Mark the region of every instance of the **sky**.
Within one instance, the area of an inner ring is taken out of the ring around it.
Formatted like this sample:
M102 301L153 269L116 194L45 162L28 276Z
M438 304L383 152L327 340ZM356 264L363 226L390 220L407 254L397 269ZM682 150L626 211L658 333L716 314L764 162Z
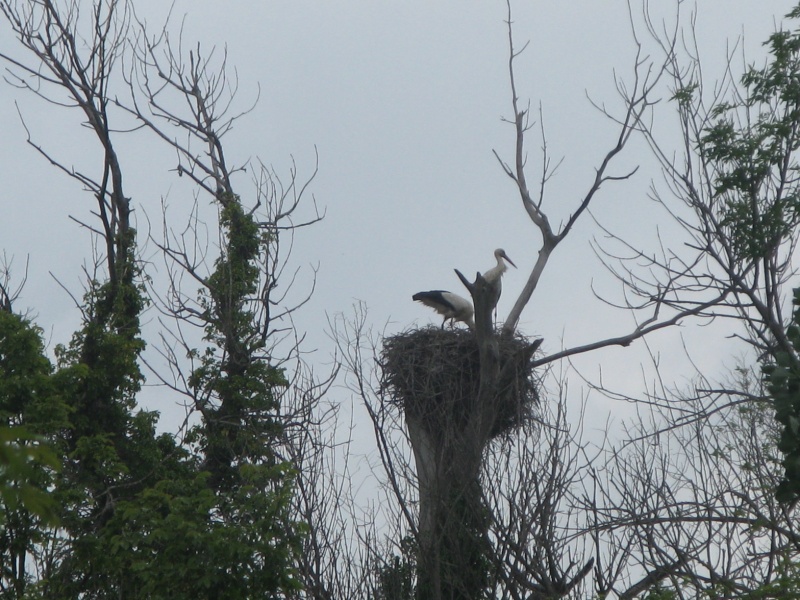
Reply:
M299 267L298 298L309 285L316 268L316 293L295 317L295 325L305 333L311 363L328 364L335 348L328 331L328 320L364 302L371 327L389 333L440 321L430 310L410 300L413 292L442 288L466 295L452 269L470 276L493 265L492 250L502 246L519 268L506 273L498 313L506 315L536 259L540 239L492 151L510 161L514 148L513 128L502 120L511 116L505 3L415 0L241 1L176 0L172 9L172 31L184 22L184 41L227 50L228 65L238 74L238 103L244 109L259 101L225 139L229 159L239 165L257 157L286 176L293 156L300 178L312 173L317 152L320 170L309 189L325 216L322 222L297 234L292 263ZM74 112L50 105L7 84L0 87L0 177L3 183L0 244L20 276L27 261L27 281L16 308L31 310L51 347L67 342L80 317L65 288L80 297L83 266L91 256L91 239L70 216L90 223L94 200L26 144L26 127L35 141L77 169L97 169L97 148ZM620 110L615 80L630 81L636 52L626 1L517 2L513 4L515 43L528 46L516 67L520 98L542 114L550 156L563 162L548 188L548 206L554 224L566 218L592 183L595 168L614 141L616 129L589 101ZM601 234L587 214L556 252L519 326L525 334L543 338L546 353L631 331L632 315L606 306L593 297L592 286L612 293L618 291L592 251L591 241ZM763 57L762 43L793 2L772 0L698 0L696 28L710 80L722 75L726 54L738 38L748 57ZM142 132L118 137L121 160L140 231L158 226L162 201L178 216L192 208L193 196L174 175L175 156ZM647 186L658 174L641 143L635 141L619 158L616 174L641 166L632 180L603 187L593 204L593 214L614 230L647 244L660 218L646 198ZM711 332L687 325L653 336L650 348L674 360L676 377L682 377L681 349L685 338L697 345L700 364L714 370L733 365L724 330ZM623 387L639 381L643 344L636 349L610 349L575 362L586 375L610 378ZM141 0L136 3L138 15L155 28L166 18L166 2ZM541 140L533 132L528 140L533 180ZM0 49L16 52L6 25L0 26ZM674 18L674 2L657 2L666 20ZM663 129L668 137L672 123L664 94Z

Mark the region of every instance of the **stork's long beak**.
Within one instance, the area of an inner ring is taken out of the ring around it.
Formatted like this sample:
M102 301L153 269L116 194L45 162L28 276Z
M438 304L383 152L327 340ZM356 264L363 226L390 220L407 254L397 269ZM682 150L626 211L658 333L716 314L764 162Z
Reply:
M514 262L504 253L503 256L504 259L515 268L517 268Z

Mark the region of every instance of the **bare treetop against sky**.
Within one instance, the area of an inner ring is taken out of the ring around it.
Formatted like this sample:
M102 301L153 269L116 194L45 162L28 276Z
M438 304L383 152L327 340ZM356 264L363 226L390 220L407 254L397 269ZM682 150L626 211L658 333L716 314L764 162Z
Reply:
M300 330L309 330L311 345L327 356L326 313L347 312L355 301L366 301L373 322L395 330L439 319L410 300L419 290L444 289L465 294L452 268L471 276L492 266L494 248L503 247L520 268L506 274L499 318L508 312L536 258L540 238L523 213L514 184L505 176L492 151L509 161L513 155L513 128L501 119L511 117L504 2L365 1L224 3L176 1L170 27L175 40L183 22L183 45L227 48L228 63L238 71L238 106L254 110L238 122L226 141L229 159L240 165L256 156L286 174L293 155L301 178L312 173L318 150L320 171L311 188L327 215L323 222L296 240L294 262L304 269L299 279L310 287L312 265L319 266L314 297L295 320ZM631 79L636 52L626 1L517 2L513 8L516 44L530 42L517 67L519 95L536 113L540 104L550 156L563 161L547 192L552 222L566 219L591 184L595 168L614 140L615 128L586 97L617 115L623 108L613 84ZM39 324L51 333L51 343L65 342L79 315L51 273L76 295L81 294L79 264L87 254L90 238L68 215L84 221L92 204L70 179L54 170L26 141L26 126L33 141L78 170L95 165L85 154L97 152L80 129L78 115L5 85L0 86L0 176L4 183L0 246L13 255L18 279L29 256L28 282L17 307L36 306ZM601 232L586 218L554 256L543 282L519 323L522 332L544 337L548 351L621 333L631 328L631 315L607 308L593 297L591 287L613 293L613 285L590 250L590 240ZM159 229L162 198L175 216L188 213L194 199L175 174L176 158L143 132L118 136L120 158L140 231ZM793 4L787 1L698 1L697 32L710 80L722 75L725 59L739 36L750 63L763 56L761 43ZM652 239L659 216L645 196L649 182L660 174L645 161L631 182L604 186L591 210L604 225L635 239ZM156 30L167 16L164 2L136 2L137 15ZM628 147L615 168L620 175L646 159L639 141ZM652 10L662 11L667 28L675 21L675 3L658 3ZM531 132L527 140L530 162L539 161L539 139ZM0 31L0 49L18 52L7 30ZM674 114L665 106L663 126L666 135ZM641 30L645 53L655 53ZM692 7L684 3L682 10L687 20ZM742 65L738 49L733 65Z

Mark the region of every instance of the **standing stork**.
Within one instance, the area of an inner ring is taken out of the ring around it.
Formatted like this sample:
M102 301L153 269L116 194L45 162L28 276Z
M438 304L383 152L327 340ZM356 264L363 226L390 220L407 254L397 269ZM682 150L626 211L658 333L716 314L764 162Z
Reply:
M509 269L505 262L506 261L516 268L516 266L513 262L507 255L503 249L496 249L494 252L494 256L497 262L496 266L493 267L485 272L482 276L484 280L495 288L499 297L502 289L502 285L501 281L503 273Z
M442 329L449 318L452 324L455 320L463 322L471 329L475 327L473 319L474 310L472 304L466 299L452 292L441 290L433 290L429 291L419 292L413 295L412 299L432 308L438 313L444 316Z

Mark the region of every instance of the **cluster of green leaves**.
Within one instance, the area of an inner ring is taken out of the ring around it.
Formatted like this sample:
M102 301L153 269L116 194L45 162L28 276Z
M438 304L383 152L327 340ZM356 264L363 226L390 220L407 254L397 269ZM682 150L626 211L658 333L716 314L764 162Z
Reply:
M87 593L98 595L113 594L118 586L98 565L106 534L106 524L113 515L119 502L135 497L157 477L162 459L155 433L156 413L136 412L136 397L144 379L139 366L139 357L145 346L140 334L139 316L146 303L135 258L134 231L121 233L116 255L115 276L103 282L93 281L84 297L82 327L74 334L69 347L57 347L58 368L51 377L52 384L68 408L68 426L52 433L53 442L62 456L63 466L52 492L60 507L61 531L50 533L64 558L53 565L41 586L50 597L75 597Z
M643 600L676 600L678 596L674 589L660 585L662 584L656 584L651 588L643 598Z
M416 597L422 600L441 598L451 598L461 600L473 600L487 598L492 569L492 550L488 535L490 513L480 492L480 482L474 477L468 480L448 481L448 490L440 497L435 516L434 537L427 549L425 541L413 566L429 561L416 574L417 582ZM404 575L403 571L388 570L384 575L395 577L384 582L395 586L398 578ZM398 563L399 568L408 568L411 564Z
M772 581L746 594L739 596L743 600L768 600L772 599L789 600L800 600L800 568L792 558L782 554L775 557L777 558L775 570L776 574Z
M47 494L47 489L36 482L41 479L40 468L57 470L60 464L55 454L40 436L32 435L23 425L14 427L0 427L0 498L6 510L5 514L0 515L0 523L4 528L13 527L13 515L22 510L52 523L56 523L53 498Z
M48 492L53 485L60 464L55 451L48 442L51 433L65 427L67 423L67 409L57 394L51 380L52 366L45 355L40 330L27 319L7 311L0 311L0 591L12 597L21 597L33 577L27 573L27 558L44 539L46 530L57 525L57 504Z
M415 585L418 553L417 541L411 536L406 536L401 542L401 554L391 556L384 564L379 567L377 576L378 588L374 596L374 600L413 600L418 596Z
M800 497L800 366L796 357L800 354L800 288L794 290L794 304L795 308L792 323L787 329L787 336L795 351L795 355L784 351L776 353L774 363L764 367L768 390L773 400L776 420L781 424L782 428L778 446L783 455L784 476L777 489L777 499L786 502L796 502Z
M769 49L770 59L764 68L751 67L742 78L745 98L742 103L721 103L712 112L713 123L701 136L699 147L705 163L715 165L714 192L722 201L722 225L728 229L737 257L742 260L756 260L772 253L800 222L800 189L796 184L798 166L792 154L800 144L800 36L797 31L782 30L773 34L765 44ZM684 105L697 87L690 87L677 93L674 98ZM796 19L800 12L796 8L788 17Z

